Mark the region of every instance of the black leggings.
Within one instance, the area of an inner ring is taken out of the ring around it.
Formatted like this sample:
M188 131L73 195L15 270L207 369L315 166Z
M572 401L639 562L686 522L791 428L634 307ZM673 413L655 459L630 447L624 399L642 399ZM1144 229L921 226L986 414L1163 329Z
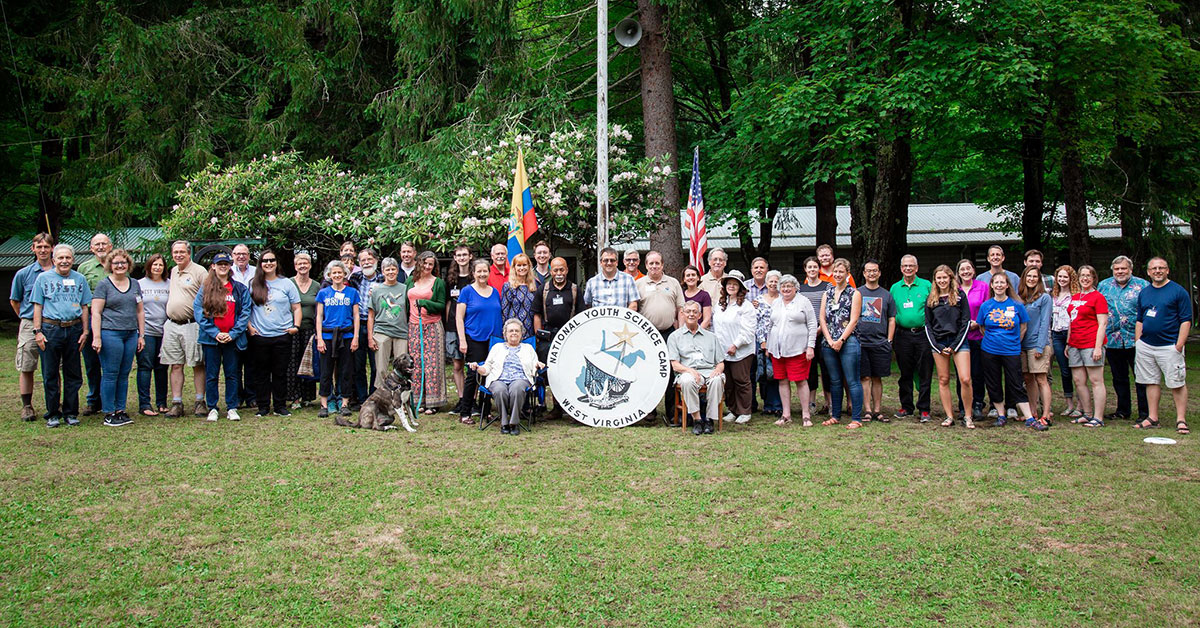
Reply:
M468 369L460 399L461 404L460 411L460 416L469 416L475 410L475 398L477 394L478 386L477 373ZM467 349L464 362L481 364L486 360L489 350L489 340L477 341L468 337L466 341Z
M1003 399L1014 408L1017 404L1029 402L1026 393L1019 355L997 355L983 351L983 372L988 394L993 403ZM1001 379L1002 375L1004 381L1002 386Z

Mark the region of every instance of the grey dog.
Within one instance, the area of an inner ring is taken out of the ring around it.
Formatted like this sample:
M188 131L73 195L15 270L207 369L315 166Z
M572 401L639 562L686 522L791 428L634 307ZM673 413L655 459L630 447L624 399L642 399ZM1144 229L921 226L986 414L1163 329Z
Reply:
M408 432L415 432L418 425L410 402L412 391L411 373L414 365L411 356L404 352L393 360L391 371L385 378L381 386L376 389L361 406L357 422L353 422L347 417L335 416L335 424L342 426L387 431L395 428L393 415L400 418L401 423Z

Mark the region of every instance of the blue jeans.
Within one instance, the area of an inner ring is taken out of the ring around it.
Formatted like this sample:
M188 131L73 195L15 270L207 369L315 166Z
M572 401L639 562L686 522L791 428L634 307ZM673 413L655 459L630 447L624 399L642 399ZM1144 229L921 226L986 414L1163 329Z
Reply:
M88 388L87 397L87 405L93 408L101 407L101 393L102 367L99 355L92 347L91 340L94 336L90 336L81 350Z
M46 417L58 415L65 416L76 416L79 410L79 391L82 385L82 378L79 341L83 328L81 324L66 328L48 324L43 324L43 333L45 340L45 347L40 354L40 361L47 410ZM60 368L61 372L61 391L60 388Z
M755 376L759 383L760 395L763 401L763 412L782 412L782 404L779 392L778 380L767 376L766 372L770 367L769 358L764 350L759 349L757 356L756 371Z
M167 407L168 369L166 365L161 364L159 354L162 343L162 336L146 336L143 350L137 354L137 384L139 403L139 410L143 410ZM150 387L152 375L155 383L155 399L156 405L152 405L150 397Z
M239 406L241 384L239 371L240 357L239 352L233 342L223 344L219 343L214 345L202 344L205 358L205 372L206 376L205 399L207 407L211 410L217 408L219 400L218 386L220 373L223 367L225 375L225 399L227 409L235 409Z
M831 411L831 418L840 419L843 394L843 386L848 386L851 402L851 420L858 421L862 419L863 391L859 375L861 348L857 336L852 336L846 339L840 352L835 351L822 341L821 348L823 361L830 375Z
M1052 343L1056 361L1059 365L1063 391L1065 398L1070 399L1074 397L1074 388L1071 371L1066 353L1067 331L1052 332Z
M101 330L102 347L99 353L102 374L100 387L101 399L101 411L106 414L119 411L124 411L126 407L129 377L136 351L138 336L137 330Z

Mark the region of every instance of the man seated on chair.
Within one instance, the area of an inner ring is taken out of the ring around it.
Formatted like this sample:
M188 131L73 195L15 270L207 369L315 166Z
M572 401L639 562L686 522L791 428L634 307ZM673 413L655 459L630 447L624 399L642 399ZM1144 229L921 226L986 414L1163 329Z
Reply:
M667 341L667 347L672 369L677 374L676 382L679 387L685 410L692 418L694 434L713 433L714 417L719 416L719 404L723 395L724 375L724 364L722 352L715 334L698 326L702 313L700 304L689 300L682 310L685 326L671 334ZM707 410L705 418L701 420L699 392L702 386L707 386Z

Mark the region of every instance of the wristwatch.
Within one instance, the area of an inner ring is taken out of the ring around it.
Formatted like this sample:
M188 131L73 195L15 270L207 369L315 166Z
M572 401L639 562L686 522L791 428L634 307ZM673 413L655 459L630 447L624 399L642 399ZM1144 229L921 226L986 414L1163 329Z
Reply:
M42 334L44 335L43 331L41 328L37 328L33 330L33 334L35 335Z

